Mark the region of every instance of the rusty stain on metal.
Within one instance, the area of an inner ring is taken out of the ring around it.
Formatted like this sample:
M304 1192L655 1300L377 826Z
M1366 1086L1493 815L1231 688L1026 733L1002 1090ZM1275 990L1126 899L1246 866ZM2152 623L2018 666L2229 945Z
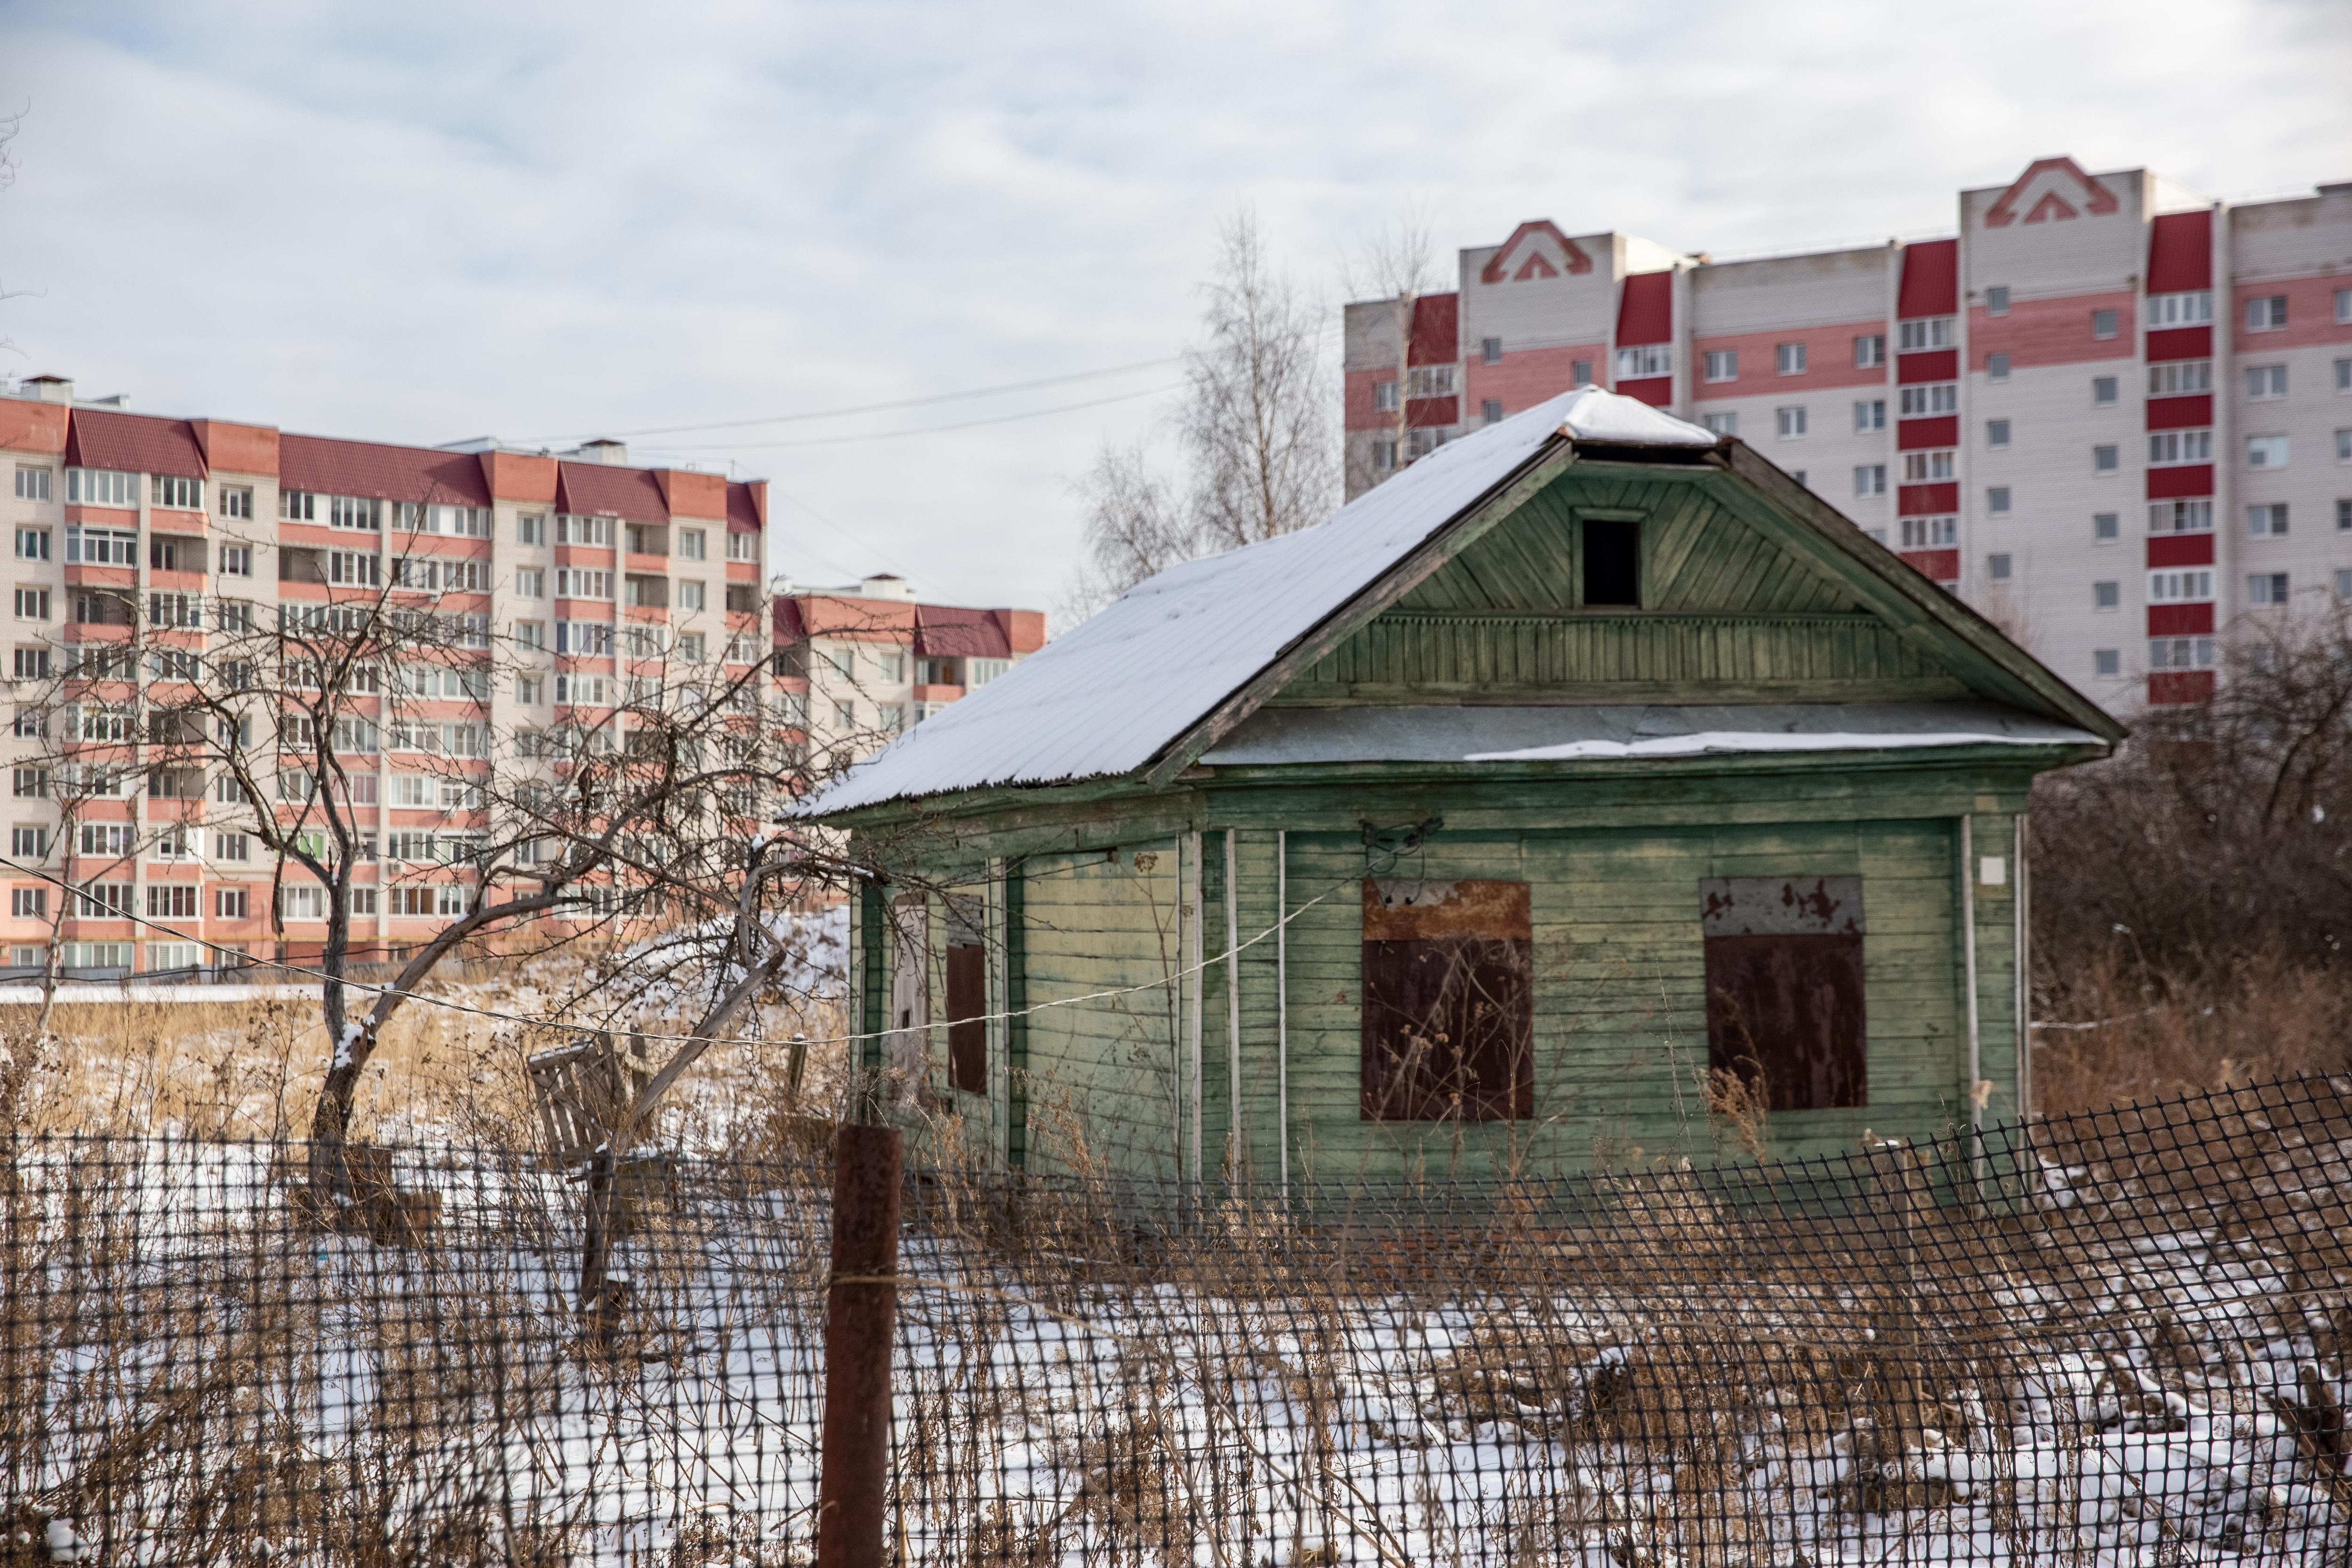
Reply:
M902 1139L896 1128L846 1125L835 1132L831 1264L824 1343L825 1371L816 1540L816 1568L881 1568L886 1560L885 1509L892 1410L890 1364L896 1303L895 1274L899 1219Z

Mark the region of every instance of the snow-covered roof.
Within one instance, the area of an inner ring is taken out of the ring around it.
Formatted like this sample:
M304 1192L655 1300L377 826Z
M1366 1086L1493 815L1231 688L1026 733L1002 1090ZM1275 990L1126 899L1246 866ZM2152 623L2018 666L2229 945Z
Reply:
M978 787L1045 784L1122 775L1145 765L1289 647L1441 529L1523 468L1558 437L1614 446L1714 447L1714 434L1625 396L1588 386L1553 398L1438 449L1309 529L1167 569L966 698L940 711L801 805L802 815L825 815L889 801Z
M1366 763L1533 762L1676 757L1704 754L1958 747L2098 745L2103 738L2081 728L1990 702L1912 701L1840 703L1485 706L1427 705L1260 709L1201 755L1202 763L1218 767Z

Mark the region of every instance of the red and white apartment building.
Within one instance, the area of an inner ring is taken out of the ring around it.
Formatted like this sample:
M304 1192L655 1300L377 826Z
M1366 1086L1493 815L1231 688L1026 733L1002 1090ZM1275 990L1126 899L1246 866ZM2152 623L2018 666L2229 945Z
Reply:
M781 587L773 604L774 668L788 717L817 749L857 753L872 749L998 676L1045 642L1045 615L1034 610L953 606L919 602L912 584L892 574L877 574L852 585L835 588Z
M1363 301L1347 308L1345 412L1351 492L1454 437L1578 384L1601 384L1748 442L1918 569L2002 625L2044 660L2111 708L2195 700L2212 689L2216 638L2238 619L2352 598L2352 182L2285 199L2231 204L2204 200L2143 169L2095 174L2062 156L2035 162L2008 184L1960 192L1958 237L1720 263L1619 233L1570 234L1545 219L1522 223L1503 243L1462 249L1457 290L1414 300L1400 389L1397 302ZM1396 451L1401 397L1406 447Z
M289 868L281 940L269 906L273 868L257 843L207 800L151 786L80 802L74 842L63 842L39 726L67 720L26 706L59 695L54 679L93 668L105 678L66 685L63 699L120 709L131 684L170 680L172 658L201 653L213 628L313 615L388 582L433 593L434 613L459 617L463 636L509 649L523 668L480 689L450 669L442 692L404 691L401 723L358 728L345 754L354 807L373 833L355 893L355 947L385 952L415 943L461 910L464 856L444 853L482 826L461 775L483 768L486 737L601 717L656 646L687 660L763 666L771 649L764 612L766 485L689 470L630 467L619 443L593 442L567 454L510 448L488 439L435 448L311 437L224 419L153 417L75 398L69 382L37 376L0 399L0 455L12 577L9 860L68 879L79 892L10 872L0 963L19 973L42 966L54 919L67 972L95 976L185 971L222 963L195 938L257 956L314 956L324 939L322 889ZM131 640L131 616L143 616L150 660L126 668L92 647ZM164 922L170 933L133 922L133 914Z

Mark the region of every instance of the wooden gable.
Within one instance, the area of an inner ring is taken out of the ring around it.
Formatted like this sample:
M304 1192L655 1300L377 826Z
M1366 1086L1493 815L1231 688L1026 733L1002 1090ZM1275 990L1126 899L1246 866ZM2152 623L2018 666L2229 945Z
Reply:
M1951 699L1997 693L1968 679L1969 658L1948 658L1921 626L1855 574L1852 562L1710 469L1579 463L1454 552L1444 563L1307 668L1270 700L1279 704L1441 701L1844 701ZM1585 607L1580 533L1586 520L1642 522L1640 605Z

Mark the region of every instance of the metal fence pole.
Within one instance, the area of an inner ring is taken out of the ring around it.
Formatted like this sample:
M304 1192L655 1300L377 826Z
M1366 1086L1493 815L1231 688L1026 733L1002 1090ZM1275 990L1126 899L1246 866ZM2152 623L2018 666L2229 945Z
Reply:
M902 1142L898 1128L847 1124L836 1130L831 1267L824 1342L825 1383L821 1440L816 1568L880 1568L886 1561L885 1510L892 1414L890 1364L896 1300L895 1272L899 1219Z

